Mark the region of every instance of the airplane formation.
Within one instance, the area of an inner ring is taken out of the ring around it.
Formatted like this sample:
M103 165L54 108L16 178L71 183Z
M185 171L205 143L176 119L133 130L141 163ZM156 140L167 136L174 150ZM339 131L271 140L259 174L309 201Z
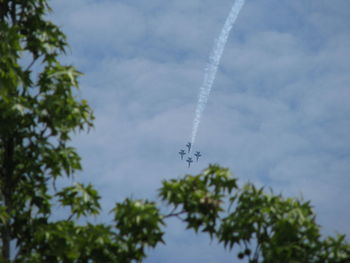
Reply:
M192 145L191 142L188 142L186 145L186 146L188 149L187 153L184 151L186 150L181 149L179 153L179 154L181 158L182 161L184 157L187 154L190 154ZM193 163L194 162L192 157L188 157L186 160L186 161L188 164L188 168L190 168L191 163ZM195 151L197 152L193 155L196 157L196 162L198 162L199 158L202 156L200 152L199 151Z

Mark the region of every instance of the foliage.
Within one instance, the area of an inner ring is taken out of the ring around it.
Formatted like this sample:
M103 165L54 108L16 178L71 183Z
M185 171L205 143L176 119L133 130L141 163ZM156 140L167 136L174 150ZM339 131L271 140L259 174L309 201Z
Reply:
M236 178L232 176L228 170L215 165L211 165L199 175L193 176L188 175L178 180L163 181L163 186L160 190L160 197L175 209L167 216L176 216L186 223L188 228L198 231L207 232L211 237L216 239L227 248L231 249L236 246L241 249L237 256L240 260L246 258L250 263L311 262L350 262L350 246L345 240L345 236L330 237L326 239L321 238L320 229L315 220L315 215L309 202L293 198L285 198L272 192L266 193L263 188L256 188L252 183L247 183L242 187L238 187Z
M71 177L76 171L81 170L80 158L75 149L68 144L72 133L91 128L94 117L86 101L77 96L79 72L73 66L60 64L59 56L65 52L67 45L65 36L57 26L45 19L50 9L46 0L0 0L0 233L1 251L0 262L25 262L29 263L46 262L141 262L146 256L147 248L153 248L163 242L166 218L177 217L185 223L188 229L206 233L229 249L236 247L240 249L238 258L246 258L250 262L296 262L333 263L350 262L350 248L343 235L323 239L320 234L320 228L315 221L315 215L309 203L302 200L281 197L249 183L239 188L236 178L226 169L213 165L198 175L188 175L183 178L163 181L158 197L173 211L164 215L153 201L128 199L116 204L112 212L114 221L110 225L89 223L89 218L100 214L99 195L92 185L76 184L58 189L55 182L62 177ZM54 209L58 204L69 211L66 219L59 220L54 215Z
M142 200L133 200L127 199L122 203L117 203L115 207L112 211L114 212L114 219L116 223L115 227L118 231L116 237L117 242L123 249L118 257L124 262L129 262L129 259L140 261L146 256L145 251L145 247L155 247L159 242L164 243L163 238L163 232L160 226L164 225L163 218L155 204L155 203Z
M183 221L187 223L187 227L195 230L196 231L208 232L212 236L215 232L215 228L220 212L225 211L222 206L225 193L231 193L233 189L237 188L236 179L231 177L228 169L221 169L216 166L212 166L202 174L195 176L188 175L181 179L177 180L164 181L159 194L162 200L173 206L174 208L173 212L167 217L185 215ZM177 211L179 206L181 207L180 211Z
M72 133L92 127L94 116L86 101L78 98L78 77L82 74L72 66L60 64L59 57L66 52L67 45L65 36L58 27L46 19L50 9L46 0L28 0L24 1L0 0L0 189L0 214L1 262L86 262L90 260L97 262L129 262L134 259L140 261L145 257L144 249L149 246L153 247L162 240L161 217L152 203L131 201L124 204L118 204L115 210L115 226L88 224L88 216L100 214L99 195L92 185L77 184L57 190L55 181L62 176L71 177L77 170L81 170L80 158L75 149L68 145ZM69 209L70 213L65 220L54 220L53 209L55 202ZM87 224L79 225L74 220L84 217ZM131 212L139 214L137 223L132 221ZM126 238L123 234L130 231Z
M100 211L100 206L98 202L100 198L96 190L93 189L92 185L85 186L81 184L75 184L74 186L66 187L56 194L59 198L60 203L64 206L70 207L71 213L71 219L75 214L78 219L82 216L93 215L98 215Z

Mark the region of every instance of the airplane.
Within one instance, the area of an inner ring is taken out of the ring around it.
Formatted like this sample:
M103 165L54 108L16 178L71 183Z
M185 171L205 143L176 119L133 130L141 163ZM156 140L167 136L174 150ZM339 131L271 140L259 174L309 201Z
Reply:
M183 160L183 156L186 154L185 151L186 150L180 150L179 155L180 153L181 159L182 160Z
M188 154L190 152L192 144L191 146L191 142L188 142L186 145L187 148L188 146Z
M202 156L198 150L194 155L195 157L196 155L196 161L198 162L199 157L201 157Z
M190 168L190 165L193 161L191 157L190 157L185 161L188 162L188 168Z

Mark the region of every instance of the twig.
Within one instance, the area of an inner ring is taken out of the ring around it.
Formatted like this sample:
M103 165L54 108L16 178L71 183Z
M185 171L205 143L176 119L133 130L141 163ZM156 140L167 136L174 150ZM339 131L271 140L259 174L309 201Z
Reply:
M36 59L33 55L33 60L32 61L27 67L25 70L26 71L30 70L30 69L34 64L36 61Z
M174 216L178 217L182 214L186 212L187 211L182 210L184 211L182 211L175 213L171 212L171 213L162 217L166 218L173 217Z

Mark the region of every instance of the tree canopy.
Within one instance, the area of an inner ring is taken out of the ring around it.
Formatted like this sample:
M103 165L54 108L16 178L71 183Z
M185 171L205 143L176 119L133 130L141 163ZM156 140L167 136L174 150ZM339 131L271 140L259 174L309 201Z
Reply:
M240 251L237 257L241 259L245 258L250 262L308 262L331 263L350 262L350 247L343 235L323 238L310 202L294 198L286 198L256 187L250 183L239 186L236 178L226 169L213 164L198 175L187 175L179 179L163 180L159 193L159 199L169 207L170 213L160 211L158 201L127 199L123 202L117 203L112 211L113 224L92 224L88 219L100 213L100 196L93 186L78 183L67 187L57 188L56 181L65 177L70 177L81 168L80 158L75 149L69 145L71 133L92 128L94 116L87 102L77 95L79 71L72 66L62 64L59 58L67 49L66 37L60 29L46 18L51 10L46 0L0 0L0 226L1 262L123 262L142 261L146 256L146 248L153 248L162 243L167 219L171 217L179 218L188 228L208 235L228 249L238 247ZM57 204L70 210L66 218L58 220L52 216ZM86 223L78 223L78 218L84 218Z

